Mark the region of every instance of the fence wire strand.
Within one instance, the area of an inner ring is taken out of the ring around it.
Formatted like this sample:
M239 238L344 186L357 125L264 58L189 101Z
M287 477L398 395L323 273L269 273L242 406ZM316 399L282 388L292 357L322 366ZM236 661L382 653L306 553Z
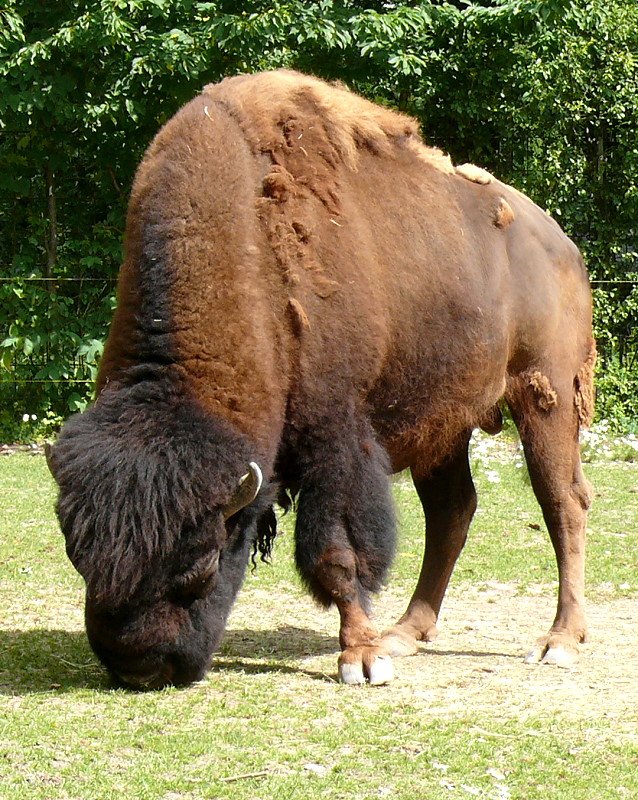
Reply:
M88 282L102 282L105 287L116 283L117 278L79 277L37 277L33 276L25 277L0 277L0 283L49 282L53 283ZM90 378L84 379L20 379L8 380L3 377L0 381L0 385L22 386L27 385L75 385L80 384L85 385L92 382ZM638 286L638 280L620 279L596 279L590 280L590 284L593 288L600 286L631 285Z

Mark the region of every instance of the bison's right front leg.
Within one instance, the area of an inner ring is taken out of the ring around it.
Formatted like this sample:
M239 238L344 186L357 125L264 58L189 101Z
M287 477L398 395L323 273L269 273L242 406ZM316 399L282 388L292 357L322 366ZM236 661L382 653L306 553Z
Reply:
M432 641L438 633L436 625L443 598L454 568L466 540L469 526L477 506L476 494L471 475L468 457L469 431L452 457L442 465L425 475L416 467L412 468L413 480L423 506L426 522L426 544L420 576L407 610L394 627L384 633L381 644L392 656L412 655L418 651L418 642Z
M297 568L315 598L324 606L336 605L340 615L340 637L339 679L348 684L364 683L385 684L393 677L391 658L377 646L378 635L368 615L369 594L380 589L392 559L396 539L394 514L388 479L388 464L384 451L375 441L368 425L360 422L350 438L332 439L327 450L317 449L318 459L306 466L301 478L295 534Z

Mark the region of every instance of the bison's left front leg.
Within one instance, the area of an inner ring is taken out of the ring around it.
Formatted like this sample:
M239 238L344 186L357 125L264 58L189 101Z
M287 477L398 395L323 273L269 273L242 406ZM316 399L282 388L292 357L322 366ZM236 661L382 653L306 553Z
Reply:
M334 542L322 553L316 565L314 576L321 586L320 590L313 593L320 599L329 599L337 606L340 616L340 628L339 639L342 652L339 659L339 679L348 684L361 684L367 681L376 686L389 682L393 676L392 662L388 655L377 646L378 634L368 615L367 593L361 582L361 560L355 551L343 541L343 532L334 530Z
M477 497L471 474L468 451L469 430L460 441L456 450L447 461L432 471L420 469L416 466L412 468L412 476L424 510L426 525L426 544L420 576L407 610L398 622L382 636L382 646L393 656L411 655L418 652L418 642L431 642L437 635L437 622L442 602L455 565L467 538L468 530L477 506Z
M339 678L346 683L386 684L393 676L391 659L377 645L378 634L368 615L369 593L380 589L394 553L395 539L395 521L387 473L387 456L375 440L367 423L360 422L351 431L351 437L332 438L327 448L313 448L313 461L307 460L301 478L296 525L296 564L302 577L316 599L324 606L336 605L340 615L340 639Z

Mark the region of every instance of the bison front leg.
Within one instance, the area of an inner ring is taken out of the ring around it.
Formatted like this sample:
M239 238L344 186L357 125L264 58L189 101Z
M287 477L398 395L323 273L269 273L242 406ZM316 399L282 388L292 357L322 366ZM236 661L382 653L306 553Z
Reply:
M336 605L340 615L340 638L339 679L348 684L364 683L385 684L393 677L392 663L385 650L378 646L378 634L369 617L369 594L380 589L393 557L396 537L394 513L387 474L388 467L386 454L374 439L369 426L362 424L349 440L332 438L329 449L316 448L322 457L307 465L301 480L296 521L296 565L303 579L317 601L326 607Z
M368 681L373 685L381 685L389 682L393 677L392 663L386 652L378 647L378 634L367 613L367 594L361 583L360 576L361 566L355 550L336 543L340 537L335 537L335 543L324 552L317 563L315 574L323 589L338 608L340 619L339 641L342 650L338 664L339 679L346 684L362 684Z
M426 525L426 544L420 576L406 612L396 624L382 635L381 646L392 656L412 655L418 651L418 641L432 641L437 635L437 621L443 598L455 565L467 538L467 533L477 505L476 494L471 475L468 458L469 433L454 455L446 462L430 473L414 465L412 469L413 480L424 510Z

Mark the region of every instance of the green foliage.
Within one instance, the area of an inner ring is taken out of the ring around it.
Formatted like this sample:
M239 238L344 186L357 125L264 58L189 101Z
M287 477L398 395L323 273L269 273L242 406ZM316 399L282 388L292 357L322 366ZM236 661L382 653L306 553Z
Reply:
M96 376L97 362L102 351L108 319L113 311L113 296L102 282L87 283L79 279L63 286L65 290L50 291L41 281L30 280L0 283L0 325L7 334L0 343L1 365L4 374L0 389L0 398L4 407L0 414L0 427L10 428L12 419L23 412L36 415L40 420L50 411L65 417L71 411L83 410L90 395L90 387Z
M120 259L126 200L136 164L157 128L204 84L238 72L289 66L343 81L377 101L393 105L419 117L427 139L451 152L454 160L478 162L524 191L556 217L582 248L595 284L596 331L602 358L599 369L600 405L605 417L620 423L635 416L638 301L638 232L638 5L632 0L489 0L482 2L422 0L392 4L354 0L263 0L199 2L192 0L65 0L45 4L32 0L6 0L0 10L0 264L6 281L0 285L0 403L5 412L0 428L28 407L63 415L87 402L98 351L88 343L104 338L112 303L114 279ZM52 384L15 383L35 379L59 381Z

